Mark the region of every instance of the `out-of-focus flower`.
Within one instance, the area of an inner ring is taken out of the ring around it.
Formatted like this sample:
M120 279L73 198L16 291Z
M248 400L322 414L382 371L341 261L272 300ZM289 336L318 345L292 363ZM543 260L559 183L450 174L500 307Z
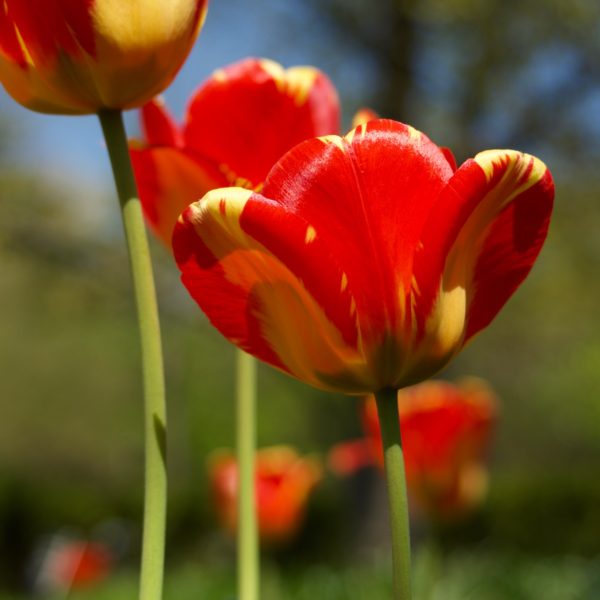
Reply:
M131 0L120 2L112 0L4 0L0 5L0 80L8 93L20 104L35 111L62 114L92 114L104 109L125 109L140 106L167 87L188 55L206 14L207 0Z
M113 566L113 557L111 551L105 544L56 536L46 548L35 576L34 586L37 592L44 593L63 593L70 590L100 582L108 576Z
M148 103L142 110L143 141L132 143L131 154L145 214L154 231L165 244L170 246L173 228L180 213L190 204L212 189L232 185L260 189L269 171L276 161L295 145L309 138L339 132L339 105L337 92L327 77L315 68L303 66L286 69L271 60L250 58L218 70L192 95L182 127L177 125L159 100Z
M493 392L483 381L473 378L467 378L455 385L441 381L429 381L398 391L398 400L408 491L416 507L433 517L444 519L461 516L480 504L486 493L488 479L486 461L492 430L497 417L497 403ZM380 429L375 401L371 396L365 404L364 423L373 458L383 468L383 454Z
M546 236L555 192L550 172L538 158L512 150L484 151L455 170L444 152L424 135L407 125L387 120L373 120L356 128L343 138L331 136L309 140L293 148L273 167L260 193L241 188L216 189L185 210L175 228L173 240L174 253L188 291L223 335L246 352L316 387L346 393L369 393L387 388L396 389L424 380L444 367L478 331L486 327L530 271Z
M322 468L314 458L301 457L293 448L282 446L258 449L255 465L255 479L256 507L259 533L262 543L281 543L289 540L297 533L302 523L310 494L322 477ZM214 500L218 515L224 527L231 532L235 532L237 524L238 473L236 459L230 452L218 451L211 458L209 465L209 473Z

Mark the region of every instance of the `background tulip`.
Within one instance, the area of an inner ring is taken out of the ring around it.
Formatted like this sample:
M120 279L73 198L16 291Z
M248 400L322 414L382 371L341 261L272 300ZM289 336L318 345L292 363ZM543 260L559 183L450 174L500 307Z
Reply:
M447 519L459 517L475 507L482 501L487 490L488 477L485 462L493 426L497 415L496 399L492 391L483 381L472 378L454 384L441 381L429 381L398 391L398 405L403 442L408 492L417 507L433 518ZM364 424L374 457L383 467L383 457L380 428L375 401L371 396L364 407Z
M322 469L315 459L302 457L291 447L276 446L261 449L256 453L255 472L255 483L256 505L260 538L264 543L279 543L287 541L297 533L302 523L310 494L322 477ZM226 452L217 452L210 461L209 473L216 510L222 523L229 531L234 532L237 527L238 468L234 456Z
M166 245L170 246L173 228L180 213L190 204L212 189L230 185L260 189L271 167L293 146L309 138L338 132L340 115L337 92L327 77L317 69L303 66L286 69L271 60L249 58L220 69L194 93L189 103L183 125L176 124L160 100L154 100L142 108L143 141L132 143L131 154L145 215L154 232Z
M187 57L206 14L207 0L131 0L124 2L109 0L5 0L0 6L0 80L8 93L18 102L28 108L40 112L64 114L86 114L105 109L125 109L139 106L167 87Z

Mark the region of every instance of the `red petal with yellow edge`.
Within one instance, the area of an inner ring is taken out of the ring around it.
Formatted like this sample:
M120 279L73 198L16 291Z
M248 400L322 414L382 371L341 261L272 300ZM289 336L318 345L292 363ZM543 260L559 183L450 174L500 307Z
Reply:
M270 169L281 156L295 145L314 136L337 133L339 129L339 103L335 88L324 74L311 67L296 67L286 70L276 63L265 59L247 59L216 72L208 82L200 88L189 107L186 120L185 135L186 146L219 165L231 184L254 188L263 183Z
M142 131L146 144L150 146L160 146L183 147L183 135L175 121L167 109L161 98L155 98L141 108L140 113Z
M141 201L145 216L156 235L166 246L170 247L173 229L181 212L190 204L200 198L208 191L226 184L222 175L211 165L177 148L165 147L139 147L131 146L130 154Z
M404 329L404 303L411 286L413 254L421 235L423 226L440 191L452 175L452 171L440 149L421 133L403 124L386 120L374 120L353 130L344 139L334 136L322 140L314 139L298 146L278 163L269 175L263 191L264 195L278 201L310 222L319 236L325 239L332 253L343 267L356 302L362 334L367 342L386 333L392 334Z
M353 300L342 271L327 247L309 222L279 204L240 187L212 191L184 212L172 236L175 258L182 272L182 282L212 322L230 341L259 358L317 387L352 392L372 389L376 385L359 349Z
M447 360L447 354L456 352L466 340L490 322L530 271L546 236L553 203L554 188L550 173L542 162L531 156L511 150L485 151L461 166L443 191L423 232L421 250L416 256L415 265L416 294L415 315L431 360Z
M91 12L95 0L4 0L4 12L11 21L34 64L43 64L59 58L61 54L79 55L84 51L92 57L95 53L95 40ZM4 38L4 25L2 31Z

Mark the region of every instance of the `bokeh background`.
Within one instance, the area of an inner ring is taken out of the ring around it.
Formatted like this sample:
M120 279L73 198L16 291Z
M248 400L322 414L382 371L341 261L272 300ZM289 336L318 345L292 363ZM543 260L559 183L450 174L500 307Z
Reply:
M418 522L414 529L416 566L437 561L430 598L590 600L600 597L600 17L597 0L255 0L212 0L205 28L187 64L164 97L179 118L191 93L214 69L247 56L266 56L287 65L312 64L327 72L340 92L346 129L355 110L368 105L384 116L408 122L454 151L459 163L485 148L510 147L536 154L551 167L557 186L556 210L548 241L530 277L501 314L440 376L451 380L468 374L486 378L502 400L502 414L493 445L490 494L483 508L466 523L431 532ZM127 262L110 171L96 118L41 116L16 106L3 91L0 100L0 598L22 598L39 543L54 533L68 531L86 538L117 530L123 557L110 581L71 597L119 599L134 596L142 495L141 398L138 343ZM211 328L181 287L169 254L153 243L163 324L168 387L170 493L167 598L233 597L233 543L217 528L207 488L206 459L213 448L233 445L233 350ZM264 598L385 598L388 582L385 504L377 472L342 481L329 476L315 492L302 536L282 551L265 551ZM324 456L334 443L360 435L358 401L313 390L262 366L259 375L259 444L286 444ZM138 132L137 114L126 116L131 136ZM437 539L437 551L425 553L427 537Z

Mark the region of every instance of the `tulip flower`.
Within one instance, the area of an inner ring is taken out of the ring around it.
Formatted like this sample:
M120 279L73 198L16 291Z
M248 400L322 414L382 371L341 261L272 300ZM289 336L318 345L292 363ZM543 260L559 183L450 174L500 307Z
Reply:
M113 566L113 557L108 547L103 544L57 537L46 550L39 568L35 575L35 590L44 593L64 593L77 588L86 587L104 580L109 574Z
M470 378L455 385L440 381L429 381L398 391L398 404L403 442L408 492L416 507L433 518L445 520L461 517L480 504L486 494L488 477L485 462L493 426L497 417L496 399L489 387L481 380ZM375 401L371 396L365 404L364 423L374 459L383 468L383 457L380 428Z
M0 4L0 83L14 99L27 108L40 112L62 114L97 114L103 131L116 185L132 271L142 351L141 359L144 383L145 489L140 597L146 600L159 600L162 596L163 564L166 517L166 476L164 454L166 435L166 416L162 353L158 314L150 255L122 117L122 110L140 106L165 89L176 74L190 51L206 14L207 0L4 0Z
M295 145L309 138L339 132L339 104L336 90L324 74L313 67L294 67L286 70L271 60L249 58L217 70L191 98L183 124L176 123L160 100L153 100L142 108L142 124L144 139L131 145L131 154L146 218L156 235L170 248L173 228L181 212L211 189L232 185L260 189L270 169L281 156Z
M354 394L401 388L429 377L446 365L474 335L487 326L530 271L546 236L553 200L553 182L548 168L536 157L510 150L485 150L455 170L444 152L421 133L408 126L388 120L375 120L357 127L344 137L329 136L304 142L287 153L271 170L260 193L239 187L214 190L184 211L174 231L173 247L184 285L212 322L230 341L254 356L303 381L323 389Z
M255 492L259 534L262 541L268 544L287 542L298 532L303 521L307 503L311 493L322 477L322 469L315 459L300 457L297 452L289 447L278 446L260 449L256 454L255 471ZM238 467L234 455L222 451L215 453L209 464L211 485L217 512L222 525L233 534L237 528Z
M457 168L451 154L408 125L386 120L373 120L359 125L344 137L330 136L308 140L294 147L275 164L260 191L237 187L213 190L183 212L173 233L173 250L186 288L219 331L242 350L303 381L322 389L353 394L375 392L382 426L391 521L395 600L410 599L410 547L402 449L399 442L396 390L428 378L446 365L472 337L486 327L529 273L546 237L553 201L553 182L548 168L536 157L511 150L491 150L480 153Z
M4 0L0 5L0 80L8 93L19 103L34 111L61 114L93 114L102 110L138 107L166 88L175 76L190 51L206 14L207 0L131 0L121 3L108 0Z

